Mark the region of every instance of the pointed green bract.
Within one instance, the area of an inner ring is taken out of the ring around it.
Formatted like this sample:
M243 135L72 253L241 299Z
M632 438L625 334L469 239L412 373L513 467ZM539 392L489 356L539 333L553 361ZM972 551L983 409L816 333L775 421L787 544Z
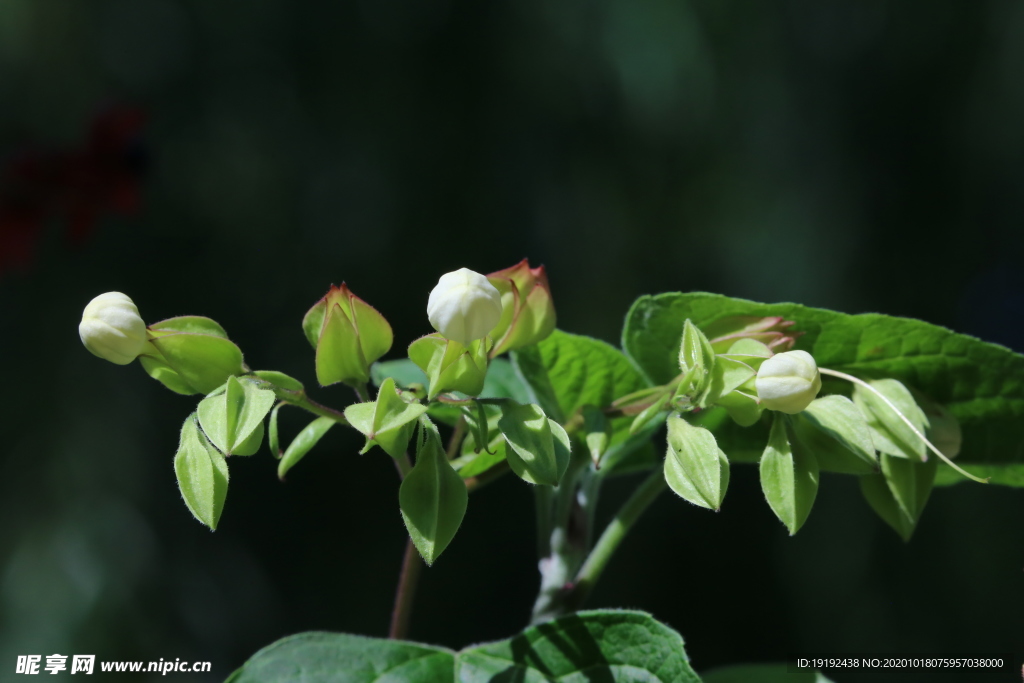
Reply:
M601 460L607 450L612 434L612 428L604 413L599 407L587 404L581 408L584 421L584 437L592 462L596 469L600 467Z
M925 463L920 463L901 458L883 454L881 459L882 473L902 513L915 522L919 519L932 490L938 461L931 460Z
M796 439L811 452L822 470L853 474L866 474L878 471L878 463L868 425L862 413L850 399L839 395L831 395L816 399L802 412L794 417L792 423Z
M197 519L211 529L215 530L222 512L228 487L228 471L225 459L200 430L195 412L186 419L181 432L178 450L174 459L174 466L180 491L187 507Z
M358 385L367 382L369 378L369 370L360 348L358 334L352 322L339 305L335 304L329 308L316 348L316 374L319 385L326 386L340 382L352 385Z
M545 415L544 411L536 404L521 405L511 404L504 408L498 424L507 444L506 455L512 471L529 483L557 486L569 463L570 451L568 436L563 428Z
M429 386L428 397L431 401L442 392L457 391L470 396L479 396L484 387L488 364L487 354L490 344L488 338L473 341L467 346L455 341L446 339L439 334L431 334L416 340L410 345L408 352L409 358L427 375Z
M645 408L635 416L630 425L628 431L630 435L634 435L641 431L647 425L660 414L669 410L669 401L672 396L668 393L663 393L655 402Z
M665 479L673 491L686 500L696 505L714 510L719 510L728 487L730 473L728 459L718 446L713 435L708 430L690 425L686 420L678 415L671 415L668 419L668 445L664 466Z
M812 453L792 449L786 427L787 417L781 414L775 414L768 442L760 461L760 474L762 489L771 508L778 518L785 524L791 535L795 534L807 519L818 489L819 469Z
M278 478L283 480L287 472L307 454L336 422L330 417L318 417L311 422L295 437L282 456L278 466Z
M716 399L715 404L725 409L736 424L742 427L750 427L759 421L764 410L754 395L735 390Z
M885 454L881 454L882 472L861 477L860 482L862 494L875 512L906 541L910 540L933 487L938 466L937 460L933 459L923 463Z
M302 323L303 331L309 342L316 350L316 368L318 382L323 386L341 382L354 386L361 386L370 379L370 365L389 350L393 341L393 335L390 325L382 315L367 303L354 295L343 282L340 287L331 287L326 295L307 312Z
M427 407L418 403L407 403L400 397L393 378L387 378L381 383L376 401L350 405L345 410L345 415L350 424L367 437L366 445L362 452L366 452L372 445L378 445L392 457L399 458L405 453L417 419L427 411Z
M191 395L201 393L185 381L178 372L171 367L163 356L152 344L148 351L138 357L141 365L146 372L152 377L174 392L184 395Z
M921 461L927 459L927 448L925 442L894 412L893 407L905 416L922 435L928 427L927 418L914 399L910 391L900 382L894 378L869 381L870 386L887 399L893 406L889 405L875 393L856 384L853 391L853 401L862 412L871 431L872 440L876 450L891 455Z
M682 373L691 377L689 386L681 386L680 391L691 398L694 403L698 403L710 388L712 376L716 362L716 357L705 335L687 318L683 326L683 333L678 355L678 362L679 368Z
M262 421L271 409L276 399L273 391L260 388L254 383L249 381L241 381L231 376L226 383L224 392L210 396L200 402L197 411L199 421L205 433L217 448L226 454L249 455L257 449L263 434ZM250 437L258 431L259 436L253 449Z
M448 461L435 426L423 417L420 424L426 436L417 451L415 465L402 482L399 493L399 500L402 516L411 539L426 564L431 565L438 558L454 537L464 517L468 501L468 492L462 478L456 473Z
M209 393L224 383L229 377L242 374L244 370L241 350L229 340L223 337L204 334L172 332L155 337L150 342L160 353L162 357L144 363L144 367L159 370L162 363L171 368L178 376L172 383L180 387L188 386L195 390L191 393ZM165 381L165 385L172 386Z

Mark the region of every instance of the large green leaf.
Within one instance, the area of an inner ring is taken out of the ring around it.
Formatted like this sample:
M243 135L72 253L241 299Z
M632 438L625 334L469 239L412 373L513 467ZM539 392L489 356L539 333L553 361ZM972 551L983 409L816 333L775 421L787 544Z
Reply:
M557 330L537 345L522 348L512 353L513 364L532 394L528 401L540 405L551 418L562 424L585 405L607 407L614 400L648 385L619 349L596 339ZM649 434L631 440L628 432L633 417L619 417L611 420L612 434L602 471L609 473L636 469L633 454L640 458L643 466L650 466L658 461L649 449L641 448L649 439Z
M454 653L446 649L402 641L379 639L339 633L306 632L284 638L259 651L227 679L226 683L434 683L454 680Z
M917 320L874 314L851 315L789 303L765 304L706 293L669 293L638 298L628 313L623 333L623 348L642 373L653 383L666 383L678 374L678 356L684 321L689 318L701 328L728 316L782 316L797 323L792 329L803 333L795 347L811 352L819 365L865 378L895 378L949 408L962 426L963 446L958 462L997 465L1024 463L1024 357L1008 349ZM719 430L705 422L701 424L714 430L719 443L732 460L737 457L733 450L755 453L768 437L764 422L757 428L742 429L723 421ZM825 392L849 394L851 389L845 382L828 381ZM1016 476L1007 478L1007 484L1020 479Z
M681 636L649 615L638 611L605 610L582 612L531 627L511 639L470 647L459 653L429 645L335 633L309 632L287 637L262 649L227 679L226 683L506 683L594 683L700 683L700 679L690 667Z
M456 673L459 683L488 683L494 681L515 681L519 683L574 683L601 682L699 683L700 679L690 667L681 635L644 613L633 611L601 610L574 614L528 628L521 634L511 639L466 649L457 656Z

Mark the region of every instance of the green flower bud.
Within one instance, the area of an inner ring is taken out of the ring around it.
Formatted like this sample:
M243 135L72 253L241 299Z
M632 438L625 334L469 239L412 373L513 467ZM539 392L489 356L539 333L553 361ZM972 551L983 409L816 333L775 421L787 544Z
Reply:
M815 398L821 387L821 379L814 358L806 351L789 351L772 356L761 364L755 382L756 391L761 404L765 408L789 414L797 414L804 410Z
M503 308L501 318L491 333L496 342L491 354L493 358L504 352L540 342L552 333L556 325L556 316L549 285L544 267L531 268L525 259L514 266L489 274L486 278L500 291Z
M129 297L119 292L109 292L98 296L85 307L79 329L81 339L87 350L99 357L119 365L129 364L143 351L147 341L146 326L139 314L138 309Z
M443 275L429 295L427 313L432 326L445 337L464 345L488 335L497 325L502 314L502 304L501 295L485 276L466 268Z

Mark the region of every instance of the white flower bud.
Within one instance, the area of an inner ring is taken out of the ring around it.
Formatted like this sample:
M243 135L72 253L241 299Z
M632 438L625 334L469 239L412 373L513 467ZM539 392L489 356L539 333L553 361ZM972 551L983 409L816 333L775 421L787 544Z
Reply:
M755 384L758 397L762 406L768 409L790 414L796 414L807 408L817 395L821 387L821 379L814 358L806 351L790 351L777 354L762 363L756 377Z
M484 275L465 268L455 271L443 275L429 296L427 311L432 326L446 338L465 344L484 337L492 331L498 323L502 312L501 295Z
M85 307L79 329L81 339L86 348L94 355L119 365L129 364L142 352L147 341L146 326L132 300L121 292L109 292L96 297Z

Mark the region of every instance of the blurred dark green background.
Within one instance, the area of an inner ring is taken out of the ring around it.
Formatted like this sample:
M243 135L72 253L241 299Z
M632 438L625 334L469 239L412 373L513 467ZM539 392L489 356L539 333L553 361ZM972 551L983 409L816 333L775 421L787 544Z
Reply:
M0 4L0 155L34 147L80 147L95 112L113 103L143 108L149 162L138 213L104 216L85 245L72 247L60 215L45 222L32 263L0 273L0 352L5 388L0 421L0 677L8 680L17 654L94 653L103 660L211 659L218 682L255 650L285 634L317 628L384 636L404 542L394 467L379 450L360 458L358 439L337 429L281 485L268 452L231 463L232 489L215 535L193 520L179 497L171 464L180 425L196 401L170 393L135 366L117 367L88 355L76 336L81 310L94 295L114 289L131 295L147 322L182 314L210 315L224 325L254 368L279 369L315 385L312 356L298 322L331 283L345 282L387 316L397 332L392 358L427 330L426 295L441 273L463 266L488 273L527 257L548 269L562 328L615 342L628 304L641 293L705 289L749 298L918 317L1024 350L1024 5L1018 1L727 0L373 0L345 1L3 0ZM784 658L790 653L1005 653L1024 657L1024 491L965 484L937 491L912 542L905 545L863 504L853 478L825 476L813 515L799 535L790 539L764 503L753 467L737 467L726 506L717 516L665 495L612 562L590 605L644 608L685 635L695 667ZM472 497L463 530L422 582L411 637L455 647L509 635L523 627L537 586L531 494L522 481L506 479ZM837 681L1011 681L1002 674L839 674ZM621 479L608 488L606 515L635 482ZM313 395L340 407L353 397L336 386ZM303 416L282 411L283 430L298 431Z

